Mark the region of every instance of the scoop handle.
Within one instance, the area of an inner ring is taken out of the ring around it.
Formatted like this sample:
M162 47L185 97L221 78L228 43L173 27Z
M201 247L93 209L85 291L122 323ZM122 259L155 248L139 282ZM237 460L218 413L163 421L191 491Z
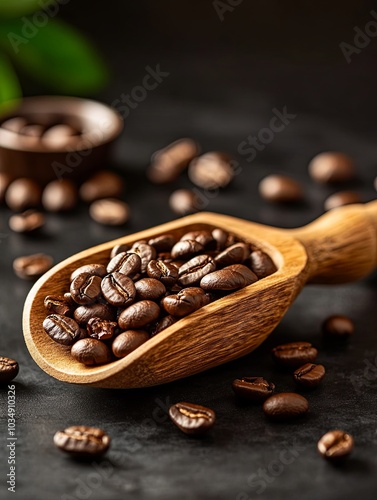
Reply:
M367 204L358 204L341 207L332 210L306 226L287 231L301 242L307 250L309 261L309 275L308 282L312 283L333 284L350 282L363 278L372 272L377 266L377 199Z

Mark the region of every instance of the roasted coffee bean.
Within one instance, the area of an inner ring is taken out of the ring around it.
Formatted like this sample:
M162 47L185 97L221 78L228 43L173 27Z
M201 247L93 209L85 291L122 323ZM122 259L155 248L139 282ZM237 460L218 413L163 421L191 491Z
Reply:
M272 354L274 359L279 366L286 368L290 368L294 369L299 367L306 363L313 363L316 358L318 353L317 349L313 347L311 343L307 342L293 342L281 345L280 345L272 349Z
M5 199L5 194L9 186L12 182L14 180L12 175L6 172L0 172L0 204L4 203Z
M296 203L302 201L304 197L303 189L300 183L291 177L283 175L269 175L260 182L259 187L260 195L267 201L281 203Z
M248 276L246 272L240 272L233 270L230 266L211 273L204 276L200 282L200 287L207 291L229 291L241 289L257 281L257 277L249 270L250 275Z
M171 254L173 259L188 259L202 252L204 248L202 244L194 240L183 240L185 241L180 241L175 244L171 250Z
M90 319L96 317L105 320L109 320L111 321L115 319L115 310L110 306L106 304L100 303L95 303L90 305L82 306L77 307L74 312L74 317L77 322L81 324L87 324Z
M322 184L346 182L354 179L356 175L356 169L353 160L348 156L342 153L336 152L325 152L319 154L313 158L309 164L309 173L312 179Z
M87 305L93 303L101 293L101 277L87 273L81 273L71 282L70 291L72 298L77 304L83 305Z
M34 208L40 205L41 197L41 189L37 182L28 178L20 178L15 180L9 185L5 195L5 199L6 203L10 209L17 212L21 212L29 208Z
M111 353L107 345L99 340L92 338L86 338L79 340L72 346L71 351L71 356L79 362L84 364L88 366L105 364L111 361Z
M346 205L362 203L362 198L358 193L350 191L342 191L344 192L339 192L332 195L328 197L325 201L324 205L324 209L327 211Z
M103 320L97 317L89 319L87 326L87 330L89 337L94 338L98 340L106 340L111 338L115 335L115 330L118 326L116 322L106 321L108 320Z
M112 259L117 255L121 253L125 253L130 249L129 245L125 244L120 244L116 245L112 248L110 256L110 259Z
M71 210L77 206L78 200L78 192L77 188L73 182L69 180L62 179L60 180L51 181L44 189L42 195L42 204L45 210L51 212L63 212Z
M135 287L137 295L137 300L154 300L154 301L158 300L166 293L166 289L163 283L157 279L149 278L144 278L135 282Z
M54 436L54 444L61 450L73 456L87 458L93 458L103 455L108 450L111 441L109 436L102 430L97 428L84 426L73 426L65 429L65 430L56 432Z
M152 325L151 324L150 332L151 336L153 336L159 333L175 323L178 319L173 316L169 315L163 318Z
M176 238L171 234L164 234L159 236L152 238L148 241L148 244L154 247L157 253L168 252L169 252L176 242Z
M102 198L104 199L97 200L91 203L89 210L89 213L93 220L101 224L113 226L117 226L125 224L129 218L129 206L125 202L118 200L114 198Z
M296 382L300 385L306 388L313 388L318 386L322 381L325 375L325 369L323 365L318 365L311 363L307 363L299 368L294 372L293 376Z
M149 336L147 332L143 330L127 330L127 331L120 333L114 340L112 344L112 350L114 355L118 358L122 358L126 356L136 349L148 340L149 340Z
M217 152L209 152L191 161L188 170L188 174L191 181L197 186L203 189L209 189L207 190L222 188L226 187L232 180L234 176L234 171L231 165L231 160L228 154Z
M295 419L303 416L309 411L309 404L306 398L296 393L279 393L269 397L263 404L263 410L266 416L272 420L286 420Z
M118 175L112 172L103 170L99 172L82 184L79 192L81 197L85 202L90 203L103 198L116 198L121 195L124 185L123 179Z
M202 230L203 231L193 231L186 233L181 237L180 241L189 240L194 240L198 242L204 246L202 247L206 250L215 250L217 245L217 243L211 232Z
M131 304L134 300L136 295L136 291L135 286L133 282L130 278L123 274L119 272L115 272L104 277L102 281L101 286L102 293L105 299L111 304L117 307L124 307Z
M325 320L322 326L322 330L324 334L330 338L339 339L346 339L355 332L355 326L351 318L343 315L332 315Z
M86 273L94 276L98 276L102 278L107 275L106 267L101 264L89 264L81 266L71 273L70 280L71 281L72 281L78 276L81 274Z
M219 228L217 228L212 231L212 235L216 242L216 249L217 251L221 251L227 246L228 234L227 232Z
M45 222L45 218L44 214L38 211L30 209L22 213L12 215L9 220L9 226L13 231L21 233L25 233L34 231L42 227Z
M77 340L80 335L80 328L76 321L71 318L58 314L53 314L46 316L43 322L43 327L46 333L56 342L60 344L67 345L72 345Z
M72 143L72 139L79 135L79 132L74 128L69 125L65 124L59 124L51 127L46 130L42 136L42 140L45 146L53 149L57 149L64 150Z
M253 271L252 272L249 268L242 264L235 264L228 266L222 270L230 270L238 273L243 275L245 279L247 284L245 285L247 286L254 283L258 281L258 278Z
M215 412L211 409L191 403L181 402L171 406L169 410L169 415L174 424L182 431L186 434L193 435L202 435L209 431L214 425L216 418Z
M214 260L217 267L225 267L230 265L244 262L248 258L250 254L250 250L249 245L240 242L232 245L228 247L216 256Z
M21 117L13 117L1 123L1 128L2 128L15 133L20 133L20 130L27 125L27 121L25 118Z
M167 287L172 287L178 279L178 269L173 264L164 262L160 260L153 260L148 263L147 269L147 273L150 278L156 279L160 281Z
M320 454L325 458L331 461L335 461L344 459L352 452L354 445L354 441L353 437L349 434L341 430L335 430L327 432L318 442L317 447Z
M138 243L133 245L129 252L130 253L135 253L140 256L141 260L141 265L140 272L145 273L148 265L150 261L156 259L156 251L154 247L145 243Z
M107 267L107 273L120 272L127 276L132 277L139 273L141 268L141 259L139 255L135 253L121 252L111 259Z
M160 260L167 263L171 263L172 261L171 253L169 252L161 252L157 254L157 259L155 260Z
M61 315L65 316L71 314L72 310L71 304L62 296L52 296L50 295L45 297L44 301L44 305L47 311Z
M45 254L33 254L33 255L18 257L13 262L13 268L17 276L23 279L32 279L38 277L42 275L50 269L53 263L53 258Z
M136 329L141 328L154 321L159 317L160 313L160 309L158 305L154 302L149 300L145 300L134 303L123 311L120 315L118 319L118 323L121 328L125 330L132 329Z
M172 211L176 214L180 216L191 214L197 212L200 208L198 204L198 200L196 194L192 190L186 189L178 189L171 194L169 198L169 205Z
M170 314L174 316L181 317L185 316L193 312L209 303L209 298L202 288L196 287L188 287L190 288L185 288L175 295L169 295L163 298L161 302L162 307Z
M17 362L13 359L7 357L1 356L0 357L0 384L8 383L12 381L17 375L19 371L19 366Z
M260 279L264 278L276 272L278 270L272 260L267 254L260 250L256 250L251 253L250 258L250 266L252 270L256 275Z
M253 401L263 401L267 398L273 394L275 388L274 384L267 381L262 377L243 377L242 379L238 379L234 380L232 384L232 388L237 397Z
M209 273L213 272L217 268L212 258L207 255L203 254L193 258L181 266L179 268L179 272L178 283L183 286L192 286L200 282L203 277Z

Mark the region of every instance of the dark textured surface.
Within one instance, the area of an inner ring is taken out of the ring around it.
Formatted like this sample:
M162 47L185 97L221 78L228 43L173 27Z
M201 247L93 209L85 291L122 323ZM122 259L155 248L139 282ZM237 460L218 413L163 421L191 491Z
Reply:
M60 383L42 372L31 359L22 339L21 312L30 284L13 276L11 260L20 255L43 251L54 256L55 262L88 247L174 218L166 203L173 187L156 188L146 181L143 173L151 153L176 138L189 135L199 140L204 150L222 149L234 154L242 169L232 185L218 196L209 200L206 209L281 227L301 226L321 214L325 197L337 189L314 186L307 175L306 164L315 153L325 149L342 150L356 157L360 178L355 187L367 201L376 197L371 183L377 174L375 136L376 40L347 65L338 48L341 40L352 41L354 26L368 22L368 6L362 11L350 2L321 13L308 9L304 23L295 9L283 13L276 4L270 13L260 6L255 17L245 1L220 23L209 1L201 10L201 2L183 2L179 13L170 2L160 2L160 11L149 1L122 11L120 5L84 16L89 1L68 4L65 15L97 38L114 70L114 78L102 98L109 103L141 82L147 65L159 65L171 75L128 115L124 136L118 144L114 155L117 168L125 172L127 187L124 199L130 203L133 216L125 228L105 228L90 220L84 205L76 215L47 215L47 224L40 237L12 234L7 227L9 212L1 208L0 245L0 354L18 359L21 371L16 380L17 493L6 492L7 455L6 388L0 388L1 418L0 490L2 498L75 499L219 499L230 500L302 498L307 500L348 498L373 499L377 488L376 388L377 384L376 310L377 292L375 276L356 284L335 287L315 286L306 288L266 344L247 357L194 377L161 387L134 391L97 390ZM327 374L322 387L307 394L311 412L305 421L279 425L265 420L260 406L236 406L230 383L236 377L259 375L276 384L278 391L296 390L291 376L275 370L269 352L273 345L296 340L310 340L319 350L318 361L326 366ZM114 440L105 460L79 464L54 448L52 440L55 431L77 423L105 428ZM276 207L260 200L256 183L269 172L290 172L304 183L307 203L298 209ZM208 437L196 440L184 435L170 422L166 412L171 403L188 400L215 409L218 423ZM267 125L275 109L284 108L297 116L251 163L237 153L238 144ZM354 435L356 445L353 455L343 467L330 466L316 452L316 442L328 429L341 428ZM356 333L347 344L325 345L320 333L320 323L332 313L349 314L356 322ZM150 32L136 47L138 34ZM175 186L190 186L185 176Z

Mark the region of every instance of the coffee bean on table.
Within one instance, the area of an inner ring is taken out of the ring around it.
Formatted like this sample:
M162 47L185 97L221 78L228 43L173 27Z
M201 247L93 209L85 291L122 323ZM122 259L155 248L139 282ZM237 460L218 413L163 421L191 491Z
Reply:
M76 321L69 317L58 314L50 314L44 319L43 323L43 327L46 333L56 342L63 345L72 345L77 340L80 335L80 328Z
M211 257L207 255L203 254L195 257L191 259L181 266L179 268L179 272L178 283L183 286L192 286L199 283L202 278L216 269L216 265Z
M352 204L362 203L362 198L358 193L351 191L342 191L344 192L339 192L332 195L328 197L325 201L324 205L324 209L327 211L343 206L347 205Z
M111 321L115 319L115 310L110 305L101 303L95 303L89 305L81 306L77 307L74 312L74 319L80 324L86 324L92 318L97 317L102 319Z
M63 296L52 296L50 295L45 297L44 301L44 305L46 309L50 312L65 316L68 315L72 312L72 308L71 303L66 300Z
M118 323L121 328L125 330L132 329L136 329L141 328L154 321L159 317L160 313L160 308L155 302L148 300L144 300L135 303L123 310L118 319Z
M30 209L22 213L12 215L9 220L9 225L10 229L16 232L23 233L31 232L36 230L42 227L45 222L45 218L44 214L38 211Z
M203 289L198 287L189 287L181 290L178 294L174 295L174 294L164 297L161 302L162 307L170 314L174 316L181 317L185 316L197 310L210 302L209 296L205 293Z
M167 315L160 320L150 326L149 330L152 337L153 336L159 333L164 330L178 321L178 318L175 317L170 315Z
M344 431L340 430L333 430L328 432L318 441L317 448L320 454L325 458L329 460L334 462L342 460L349 456L353 449L354 445L354 440L352 436Z
M70 280L71 281L72 281L79 275L85 273L87 273L94 276L104 277L107 273L105 266L101 264L89 264L81 266L71 273Z
M8 383L14 379L17 375L19 371L19 366L17 362L13 359L7 357L1 356L0 357L0 384L7 383Z
M345 154L338 152L323 152L314 157L309 164L309 174L313 180L319 183L324 184L337 183L350 181L354 179L356 175L356 169L353 160Z
M135 286L132 280L124 274L118 272L114 272L104 277L101 283L101 287L102 293L105 299L111 304L117 307L124 307L130 304L134 301L136 295L136 291Z
M12 175L6 172L0 172L0 204L2 204L5 200L5 194L9 186L12 182L14 180Z
M260 182L259 187L260 195L267 201L281 203L296 203L302 201L304 197L303 189L300 183L291 177L283 175L269 175Z
M257 276L260 280L276 272L277 269L271 258L264 252L260 250L256 250L251 253L250 258L250 266L252 270Z
M113 198L103 198L95 201L90 205L89 212L92 219L101 224L113 226L123 225L128 221L129 217L129 209L128 205L124 202Z
M318 365L311 363L307 363L296 370L293 375L295 381L301 386L308 388L314 388L320 385L325 375L325 369L323 365Z
M87 273L81 273L73 279L72 283L71 281L70 291L72 298L77 304L83 305L87 305L93 303L101 293L101 277Z
M74 343L71 349L71 356L79 362L84 364L88 366L99 365L107 363L111 361L111 353L107 345L103 342L94 338L84 338Z
M222 188L226 187L231 182L234 177L234 171L231 165L231 159L226 153L216 152L209 152L191 161L188 170L188 174L191 181L197 186L203 189L209 189L207 190Z
M40 205L41 199L41 189L37 182L28 178L20 178L15 180L9 185L5 195L5 199L6 203L10 209L17 212L21 212L29 208L34 208Z
M322 326L322 330L325 335L329 338L338 339L347 339L353 334L355 330L355 326L351 318L343 315L332 315L325 320Z
M243 378L234 380L232 384L232 388L237 397L253 401L263 401L267 398L272 395L275 389L275 385L267 381L262 377L243 377Z
M141 268L141 259L139 255L135 253L121 252L112 258L107 266L107 273L120 272L127 276L132 277L139 273Z
M214 426L216 418L215 412L213 410L200 405L186 402L180 402L171 406L169 410L169 415L174 424L184 433L190 435L201 435L206 433Z
M313 363L316 358L318 353L317 349L313 347L311 343L307 342L293 342L280 345L272 349L272 354L275 361L280 367L286 368L290 368L294 369L299 367L306 363Z
M27 256L23 256L16 258L13 262L13 268L17 276L23 279L33 279L42 275L52 267L53 261L52 257L45 254L40 253Z
M279 393L269 397L263 404L263 410L266 416L272 420L289 420L298 418L303 416L309 411L309 404L306 398L296 393Z
M77 206L78 200L78 190L74 183L69 180L63 179L52 181L44 188L42 195L42 204L45 210L51 212L62 212L72 210Z
M157 300L161 298L166 292L166 288L162 282L156 279L150 278L144 278L135 282L135 287L137 295L137 300Z
M121 195L124 187L124 181L120 176L112 172L104 170L99 172L82 184L79 193L81 197L85 202L90 203L96 200L104 198L116 198Z
M115 335L115 331L118 326L117 322L112 322L107 320L103 320L97 317L89 319L87 326L87 332L90 338L94 338L98 340L106 340L111 338Z
M87 458L102 456L109 448L111 440L109 436L102 430L98 428L83 426L71 426L62 431L58 431L54 436L54 444L61 450L73 456Z
M147 269L147 273L150 278L156 279L160 281L167 287L172 287L178 279L178 270L176 266L170 263L164 262L160 260L153 260L148 263Z
M165 252L169 252L176 242L176 239L174 235L170 234L165 234L152 238L148 241L148 244L154 247L157 253Z
M126 356L136 349L148 340L149 340L149 335L146 331L142 330L127 330L127 331L120 333L114 340L112 344L112 350L114 355L118 358L122 358Z
M180 216L192 214L199 211L200 207L198 206L198 202L196 194L192 190L186 189L178 189L171 194L169 198L169 205L172 211L176 214Z
M171 255L173 259L188 259L198 254L204 250L203 245L195 240L184 240L176 243L171 250Z
M236 243L228 247L216 256L214 259L217 267L225 267L230 265L244 262L250 255L250 250L249 245L239 242L241 243Z

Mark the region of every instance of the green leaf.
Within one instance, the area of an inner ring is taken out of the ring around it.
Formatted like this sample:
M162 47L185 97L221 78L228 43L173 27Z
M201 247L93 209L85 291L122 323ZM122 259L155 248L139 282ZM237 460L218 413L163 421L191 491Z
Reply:
M92 93L100 89L107 80L107 71L103 62L89 42L77 31L64 23L60 21L50 19L46 25L40 28L32 27L25 31L22 20L7 22L8 51L15 56L15 63L34 78L51 87L56 91L65 93L80 94Z
M0 53L0 114L9 111L12 107L16 105L18 99L21 95L21 91L19 83L16 75L13 69L5 58L3 58Z
M52 0L0 0L0 17L5 18L13 18L28 14L37 10L41 10L45 5L46 7Z

